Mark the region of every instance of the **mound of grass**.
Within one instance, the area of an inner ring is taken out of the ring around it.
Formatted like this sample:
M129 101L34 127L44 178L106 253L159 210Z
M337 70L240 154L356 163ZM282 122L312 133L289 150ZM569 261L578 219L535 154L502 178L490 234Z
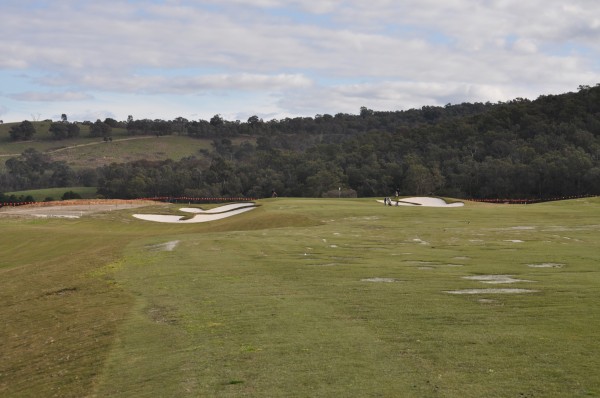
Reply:
M600 394L600 354L595 331L600 328L598 254L600 199L590 199L529 205L468 204L460 208L382 207L370 199L263 199L257 210L213 223L180 225L134 221L129 210L74 220L0 220L6 238L1 243L0 309L2 345L0 349L0 395L13 396L432 396L459 397L504 396L591 396ZM536 293L452 295L445 292L489 287L530 289ZM511 275L512 284L488 285L492 277L464 278L484 275ZM173 251L156 250L163 243L178 241ZM528 264L558 263L561 267L535 268Z

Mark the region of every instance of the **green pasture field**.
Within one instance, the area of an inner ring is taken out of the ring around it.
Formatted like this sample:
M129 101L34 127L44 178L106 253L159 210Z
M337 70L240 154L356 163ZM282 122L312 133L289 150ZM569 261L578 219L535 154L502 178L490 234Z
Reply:
M497 205L470 203L460 208L386 207L371 199L313 199L281 198L258 201L258 209L229 218L202 224L161 224L134 219L131 214L177 212L174 204L88 215L78 219L32 219L1 216L0 258L0 397L58 396L69 397L579 397L600 396L600 305L600 197L530 205ZM489 284L464 277L508 275L519 282ZM471 289L525 289L516 291Z
M65 193L71 191L79 194L84 199L91 199L97 197L97 187L65 187L63 188L52 188L9 192L5 193L6 196L13 195L18 197L23 196L23 197L32 196L35 201L39 202L43 201L47 198L53 198L53 200L60 200Z
M4 169L6 160L12 157L17 157L27 149L32 148L49 155L53 161L64 161L75 169L100 167L112 163L120 163L138 160L144 160L157 161L169 159L178 160L190 156L202 156L199 151L204 150L213 151L212 139L198 139L187 136L171 135L158 137L153 135L137 136L128 136L126 130L121 128L112 129L112 142L104 142L102 138L96 137L89 137L89 130L88 126L80 124L81 132L79 137L71 139L59 140L54 140L48 132L50 122L34 122L37 132L32 141L11 141L9 137L10 127L19 123L12 123L0 124L0 172ZM255 137L243 136L232 140L234 144L239 144L245 141L254 143Z
M164 160L168 159L179 160L185 157L195 155L200 156L199 150L212 148L209 140L196 139L185 136L135 136L106 142L101 142L97 145L85 145L49 152L53 160L65 161L74 168L89 167L97 167L113 163L120 163L138 160Z
M17 157L29 147L48 154L53 161L64 161L75 169L84 168L92 168L114 163L119 163L137 160L163 160L168 159L179 160L184 157L195 155L199 155L199 150L204 149L210 150L212 147L209 140L196 139L185 136L135 136L131 137L115 138L110 142L105 142L99 138L81 138L59 141L36 141L0 143L0 161L4 168L4 162L11 157Z

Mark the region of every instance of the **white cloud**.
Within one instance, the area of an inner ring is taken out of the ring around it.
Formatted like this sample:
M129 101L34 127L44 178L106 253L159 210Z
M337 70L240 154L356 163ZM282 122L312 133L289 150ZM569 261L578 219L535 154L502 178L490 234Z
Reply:
M21 101L36 102L52 102L75 101L80 101L94 98L90 95L85 93L77 92L23 92L9 95L10 98Z
M471 102L503 101L519 97L527 97L530 92L524 92L520 87L511 87L501 88L491 85L480 85L468 83L455 83L447 84L432 82L426 83L385 81L376 83L341 85L330 87L320 87L310 91L297 91L289 93L280 99L280 106L284 109L290 109L299 114L313 115L319 113L325 113L334 114L340 112L357 114L362 105L375 110L390 111L402 109L419 108L425 105L442 106L448 103L457 103L464 102L464 98L469 97Z
M151 109L161 95L180 95L204 108L210 95L224 108L214 113L243 115L242 103L223 100L243 93L250 102L253 95L265 110L263 114L292 115L334 112L357 112L358 106L399 108L456 102L508 100L513 96L534 96L573 90L579 85L600 83L600 2L585 0L560 1L556 0L489 0L481 3L468 0L372 0L368 2L353 0L169 0L158 2L106 0L102 2L87 0L27 1L3 0L0 14L7 16L0 25L0 70L18 72L35 77L19 80L24 86L7 96L6 113L11 118L15 109L27 114L26 101L81 101L90 109L96 109L99 93L137 94L137 101ZM165 113L176 113L167 103ZM111 109L111 105L103 103L101 109Z

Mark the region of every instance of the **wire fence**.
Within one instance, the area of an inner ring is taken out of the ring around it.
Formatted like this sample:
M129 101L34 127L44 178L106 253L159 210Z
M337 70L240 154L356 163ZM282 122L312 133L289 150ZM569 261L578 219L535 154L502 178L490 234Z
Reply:
M85 205L102 205L139 204L145 202L151 203L156 202L179 203L215 203L234 202L253 201L257 200L256 198L240 197L172 197L167 196L163 197L157 197L133 199L74 199L59 201L49 201L37 202L33 201L23 202L1 202L0 207L7 206L13 207L29 205L30 206L62 206Z
M36 206L64 206L104 204L102 205L137 204L144 202L189 203L189 204L212 203L242 202L247 201L254 201L258 198L248 197L178 197L165 196L161 197L157 197L133 199L77 199L58 201L30 202L6 202L0 203L0 207L6 206L10 206L14 207L27 205ZM592 197L596 197L598 195L576 195L572 196L565 196L546 198L503 199L499 198L478 198L464 199L471 201L478 202L502 204L529 204Z

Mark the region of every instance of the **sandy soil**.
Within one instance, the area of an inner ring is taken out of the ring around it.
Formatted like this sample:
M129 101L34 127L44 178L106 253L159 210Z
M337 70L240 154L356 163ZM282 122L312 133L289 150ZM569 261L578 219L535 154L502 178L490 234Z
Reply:
M513 275L478 275L474 276L466 276L462 278L465 279L478 281L483 283L494 284L505 284L521 282L533 282L535 281L513 278Z
M385 283L392 283L397 281L397 280L393 278L389 278L373 277L375 278L371 278L361 279L361 281L366 282Z
M96 200L85 203L79 200L76 204L65 204L61 202L54 202L43 204L28 205L15 207L7 206L0 208L0 216L14 216L27 217L50 218L78 218L84 215L119 210L135 208L156 204L156 202L142 201L110 201L104 202Z
M177 246L180 242L179 240L174 240L176 241L171 241L159 244L148 246L147 246L149 250L154 251L173 251Z
M540 264L527 264L528 267L533 268L561 268L566 264L558 263L542 263Z
M465 294L516 294L531 293L535 293L539 291L535 290L527 289L507 288L500 289L467 289L451 291L445 291L445 293L452 294L458 294L456 295Z

